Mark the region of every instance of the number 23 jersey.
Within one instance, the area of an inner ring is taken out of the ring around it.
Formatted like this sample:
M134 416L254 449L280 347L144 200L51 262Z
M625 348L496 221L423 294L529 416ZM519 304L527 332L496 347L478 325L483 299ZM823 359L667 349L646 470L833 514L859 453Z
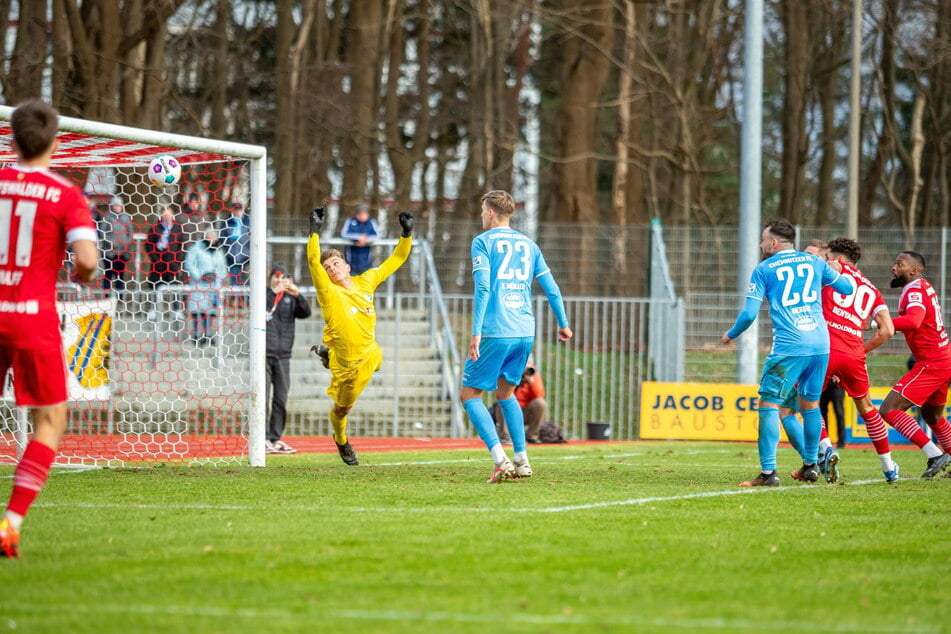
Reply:
M473 334L480 334L484 337L535 337L535 319L532 310L531 284L537 278L551 273L539 248L528 236L508 227L496 227L473 238L471 249L472 270L476 286L475 290L477 304L481 293L487 293L485 313L481 324L473 323ZM488 288L480 287L480 280L486 280L487 273Z

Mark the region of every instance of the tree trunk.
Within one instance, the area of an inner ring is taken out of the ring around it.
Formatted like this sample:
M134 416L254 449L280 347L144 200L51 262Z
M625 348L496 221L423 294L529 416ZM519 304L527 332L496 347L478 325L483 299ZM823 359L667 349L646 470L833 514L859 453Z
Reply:
M342 203L350 205L368 201L371 197L367 189L368 180L376 171L375 139L377 134L378 98L377 93L382 31L384 25L382 0L353 0L350 4L350 31L345 58L350 79L346 114L340 156L343 162L343 182Z
M553 217L560 222L571 222L589 226L597 225L601 221L597 193L597 125L601 107L600 100L608 76L609 61L605 53L611 47L613 10L608 5L578 6L571 0L561 0L559 6L576 19L577 23L567 24L563 36L560 82L562 90L554 136L555 153L558 158L553 169ZM583 231L576 246L578 262L596 262L597 245L593 231ZM569 292L584 292L585 272L580 267L572 270L572 281Z
M794 224L802 223L802 212L804 177L804 169L807 161L808 139L805 128L809 77L809 39L808 18L811 1L801 0L797 2L782 2L786 60L785 95L783 106L783 148L779 214Z

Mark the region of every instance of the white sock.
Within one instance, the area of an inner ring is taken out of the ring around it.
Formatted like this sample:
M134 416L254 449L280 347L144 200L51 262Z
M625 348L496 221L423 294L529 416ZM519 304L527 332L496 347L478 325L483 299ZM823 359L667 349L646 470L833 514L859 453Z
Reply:
M500 464L506 460L507 456L501 444L496 444L490 449L490 453L496 465Z
M521 463L528 463L527 451L514 452L513 458L514 462Z
M929 441L922 449L922 450L929 459L932 458L937 457L944 453L941 449L937 447L933 441Z
M6 510L4 517L8 519L10 524L12 528L18 532L20 532L22 526L23 520L23 516L10 510Z
M828 448L832 446L831 440L827 437L820 440L818 448L820 452L824 452Z
M879 458L882 466L882 471L888 471L893 469L893 464L890 451L882 454L879 454Z

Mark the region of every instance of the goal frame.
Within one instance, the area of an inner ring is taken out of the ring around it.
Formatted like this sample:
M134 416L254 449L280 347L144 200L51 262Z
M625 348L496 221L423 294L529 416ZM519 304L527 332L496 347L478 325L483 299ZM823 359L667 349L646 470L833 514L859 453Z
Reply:
M265 419L266 415L265 390L265 304L267 200L267 152L264 146L191 136L64 116L58 116L58 135L66 132L133 142L148 146L167 147L222 155L249 160L250 206L254 213L251 219L249 284L250 288L250 323L249 342L250 364L250 407L248 423L248 464L253 467L265 467ZM9 121L15 108L0 104L0 120ZM20 416L21 424L25 424L26 417Z

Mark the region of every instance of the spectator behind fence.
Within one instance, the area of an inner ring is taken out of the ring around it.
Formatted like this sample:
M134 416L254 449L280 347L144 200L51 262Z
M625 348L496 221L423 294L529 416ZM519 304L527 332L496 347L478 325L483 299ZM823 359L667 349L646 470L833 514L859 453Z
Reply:
M373 258L371 248L372 243L380 237L380 231L377 222L370 217L368 206L360 204L356 206L354 216L346 220L341 233L341 237L353 242L345 247L345 258L351 269L350 274L355 276L361 274L372 267Z
M184 266L189 278L189 282L196 288L189 293L187 307L191 320L190 339L200 346L216 344L215 325L214 321L219 309L219 290L225 285L228 273L226 259L223 251L218 244L216 231L206 224L202 226L204 238L197 241L187 249Z
M837 448L841 449L845 447L845 425L844 402L845 390L838 384L838 377L833 377L828 382L827 386L820 396L820 408L827 427L829 427L830 420L829 415L829 406L831 405L835 418L837 433Z
M204 238L204 228L208 221L205 213L201 207L201 197L199 193L195 192L191 192L187 198L187 202L182 205L181 212L177 217L176 220L181 229L183 236L183 244L186 249L195 243Z
M294 449L282 440L286 422L286 404L290 381L290 363L295 337L296 320L309 317L311 313L309 303L301 294L292 277L288 276L287 266L282 262L275 262L272 268L266 296L266 380L268 395L266 400L270 405L266 435L266 453L295 453Z
M532 444L541 444L539 431L548 414L548 405L545 399L546 393L542 377L530 359L526 366L519 384L515 389L514 394L523 413L524 419L526 442ZM504 422L500 407L495 406L493 410L493 416L501 442L509 442L510 438Z
M235 202L232 207L230 216L224 221L220 235L226 255L232 285L244 285L246 281L246 273L245 268L250 257L250 222L242 202Z
M182 264L183 238L181 228L176 222L173 210L169 205L162 210L159 222L152 226L147 237L145 248L151 265L148 280L153 287L162 283L166 284L174 282L178 279Z
M123 293L125 286L124 276L135 249L134 236L134 229L130 215L124 210L122 198L117 195L112 197L108 209L102 216L99 223L99 229L102 242L103 264L103 272L102 285L107 292L115 291L117 295Z

